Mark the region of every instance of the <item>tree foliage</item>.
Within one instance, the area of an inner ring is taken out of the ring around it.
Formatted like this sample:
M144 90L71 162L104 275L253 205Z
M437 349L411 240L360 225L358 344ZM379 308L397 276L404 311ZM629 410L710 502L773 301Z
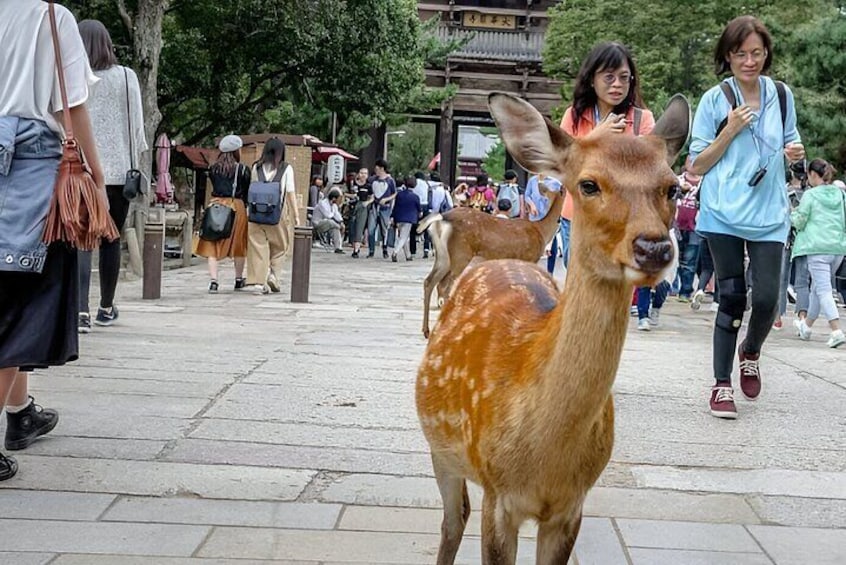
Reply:
M388 158L393 174L400 177L410 175L420 171L425 171L435 154L435 124L407 122L397 128L398 131L406 131L404 135L393 135L388 137Z
M424 61L442 56L445 47L429 40L418 17L416 3L408 0L171 0L163 25L163 44L159 76L158 103L163 116L161 129L189 143L207 142L215 136L234 131L245 133L273 131L285 133L310 133L329 139L333 112L338 116L339 140L354 150L370 141L361 134L396 112L426 111L438 105L447 92L424 89ZM131 11L140 0L85 0L71 3L78 17L102 19L112 32L122 63L133 65L132 35L120 28L120 5Z
M496 144L491 147L482 162L482 170L493 180L500 181L504 178L506 158L506 150L503 142L500 139Z

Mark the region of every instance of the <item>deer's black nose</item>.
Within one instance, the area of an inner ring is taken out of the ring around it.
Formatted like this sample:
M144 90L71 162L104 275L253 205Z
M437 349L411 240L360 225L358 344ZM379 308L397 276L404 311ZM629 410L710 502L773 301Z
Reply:
M649 236L641 234L635 239L633 244L634 260L639 269L648 274L656 274L665 268L671 261L673 257L673 247L669 238L665 236L661 237Z

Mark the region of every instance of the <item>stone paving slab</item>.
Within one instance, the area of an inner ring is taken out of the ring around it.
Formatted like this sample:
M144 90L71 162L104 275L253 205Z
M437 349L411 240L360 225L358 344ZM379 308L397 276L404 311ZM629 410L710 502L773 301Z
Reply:
M294 501L314 476L314 471L282 469L266 469L254 467L188 464L168 462L124 461L20 455L15 457L26 472L18 475L13 482L0 483L0 494L3 488L34 489L158 496L184 495L226 499Z
M242 526L276 528L293 528L323 530L334 529L343 506L334 504L304 503L279 503L271 502L174 498L166 499L142 497L120 497L101 518L105 521L210 525L221 526Z
M670 550L656 549L631 548L629 552L633 565L772 565L772 561L765 554L754 553Z
M102 459L141 460L151 461L157 458L168 443L165 441L126 439L79 437L65 437L58 441L62 434L57 434L35 444L26 450L28 455L46 455L56 457L64 457Z
M14 490L2 490L0 494L0 519L8 519L82 521L95 521L113 504L116 498L114 495L85 493Z
M677 522L649 520L618 519L617 523L625 543L630 547L653 548L750 553L760 552L759 546L743 526L731 524L707 524L691 522Z
M148 556L191 556L209 534L210 528L201 526L58 521L41 520L34 522L23 520L0 520L4 548L14 551L21 551L65 553L115 553Z
M151 565L152 562L156 565L268 565L268 561L264 560L240 559L216 559L156 557L154 561L149 557L137 557L121 555L78 555L67 554L59 556L56 560L51 562L50 565ZM273 563L277 565L330 565L328 564L321 564L317 561L302 561L274 560Z
M840 565L846 564L846 530L828 530L805 528L795 528L760 526L749 526L748 530L775 561L780 565Z
M820 528L829 528L846 529L846 500L836 500L816 498L805 498L774 496L747 496L748 503L764 523L770 524Z

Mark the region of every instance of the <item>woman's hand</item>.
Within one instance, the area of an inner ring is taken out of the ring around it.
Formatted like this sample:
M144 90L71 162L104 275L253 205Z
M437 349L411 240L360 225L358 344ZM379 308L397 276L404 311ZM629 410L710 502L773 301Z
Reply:
M803 144L799 143L790 143L785 146L784 151L785 156L789 162L799 161L805 158L805 152Z
M754 113L750 106L746 105L742 105L737 107L729 113L725 130L729 130L733 138L745 127L750 125L754 117Z
M527 199L526 204L530 214L534 216L538 215L538 210L534 203L532 201L528 200Z
M595 128L596 130L609 131L615 133L621 133L625 131L626 124L624 115L619 115L611 113Z

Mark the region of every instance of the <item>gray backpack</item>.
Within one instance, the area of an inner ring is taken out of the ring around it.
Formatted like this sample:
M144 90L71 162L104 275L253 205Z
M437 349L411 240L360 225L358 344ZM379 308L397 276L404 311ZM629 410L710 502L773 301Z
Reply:
M284 160L279 164L274 178L268 181L261 164L257 165L257 172L258 180L251 183L249 187L247 200L249 221L257 224L274 225L280 223L284 200L281 194L281 180L288 165Z

